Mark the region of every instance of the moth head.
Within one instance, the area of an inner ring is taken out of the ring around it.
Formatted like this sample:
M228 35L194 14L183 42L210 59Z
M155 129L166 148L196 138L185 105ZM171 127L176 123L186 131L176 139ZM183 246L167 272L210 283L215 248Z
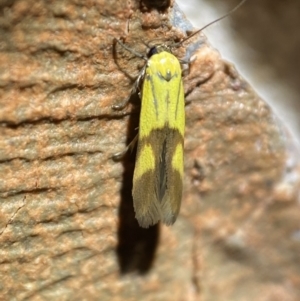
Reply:
M148 52L147 57L149 58L154 55L162 52L171 52L169 47L167 45L161 44L163 45L158 45L152 46Z

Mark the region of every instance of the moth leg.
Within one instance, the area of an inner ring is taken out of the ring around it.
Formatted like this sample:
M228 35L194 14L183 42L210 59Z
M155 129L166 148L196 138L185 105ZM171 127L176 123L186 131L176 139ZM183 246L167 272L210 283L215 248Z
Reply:
M122 159L130 148L131 150L131 152L134 147L138 139L138 134L136 134L135 138L132 140L124 150L113 155L112 158L114 161L118 161Z
M139 87L144 76L145 71L146 67L146 63L145 65L140 72L131 90L131 92L128 98L125 99L125 101L121 102L118 104L112 105L112 109L116 110L120 110L124 109L127 105L132 95L135 94ZM130 52L136 56L147 61L148 59L147 57L139 53L127 46L118 39L114 37L113 41L116 42L126 50Z
M191 60L184 60L179 59L177 60L181 63L179 64L190 64ZM194 59L193 58L193 60L194 60Z
M132 95L136 93L140 86L144 76L146 68L146 65L145 65L140 72L131 90L129 97L126 98L125 101L121 102L118 104L112 105L112 109L115 110L122 110L127 106Z
M130 52L134 54L136 56L145 60L146 61L147 61L147 57L137 52L124 44L118 39L116 38L114 38L114 42L115 41L125 49Z
M183 68L182 66L183 73L182 71L183 75L184 76L185 76L189 75L190 71L190 64L194 61L195 61L197 57L195 55L193 58L188 60L189 61L185 60L179 60L180 64L182 65L186 65L188 66Z
M182 74L184 77L189 75L190 73L190 64L194 61L196 60L197 56L192 57L194 58L187 60L189 61L183 60L179 60L180 63L186 65L188 66L186 67L182 67ZM188 100L185 98L185 105L187 105L191 103L191 100ZM185 96L188 94L190 93L185 93Z

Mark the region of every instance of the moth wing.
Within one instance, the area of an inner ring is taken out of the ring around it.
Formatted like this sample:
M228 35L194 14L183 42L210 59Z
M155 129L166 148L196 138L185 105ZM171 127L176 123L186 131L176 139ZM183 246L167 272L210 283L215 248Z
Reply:
M183 140L185 119L184 104L184 94L181 76L181 69L178 60L170 53L163 52L150 58L147 64L143 85L138 144L132 191L135 213L140 226L145 227L155 224L160 220L165 224L169 225L174 223L179 212L182 194L183 162Z
M168 133L166 135L165 160L166 167L164 168L165 172L165 191L162 198L160 203L161 205L162 216L161 221L167 225L171 225L175 222L179 212L181 204L183 185L183 138L181 134L176 130L168 129Z
M132 195L136 219L138 220L140 226L146 228L157 223L161 218L162 214L161 209L161 205L157 197L157 170L158 166L156 136L153 132L150 136L139 141L138 144L136 159L137 157L134 174Z

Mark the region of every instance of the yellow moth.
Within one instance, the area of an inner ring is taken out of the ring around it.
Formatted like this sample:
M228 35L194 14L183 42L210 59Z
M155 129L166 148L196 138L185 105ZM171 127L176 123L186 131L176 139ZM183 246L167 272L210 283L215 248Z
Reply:
M172 46L159 45L151 48L147 59L126 46L116 39L121 46L138 56L145 59L146 63L141 72L133 89L134 93L142 81L141 106L137 147L136 162L134 172L132 193L135 216L140 226L146 228L160 221L167 225L174 224L180 209L183 188L184 140L185 116L185 105L181 66L177 58L171 53L170 48L178 46L201 30L227 16L226 15L210 23L203 28L195 32L187 38ZM243 0L231 13L247 0ZM123 107L122 105L113 107L118 110Z
M145 227L155 224L160 220L165 224L170 225L174 223L179 212L182 196L183 180L183 152L185 117L185 111L184 92L182 80L180 63L176 57L167 51L163 46L159 46L152 49L153 54L147 62L144 77L142 89L142 98L137 149L136 162L133 179L133 188L132 193L135 212L140 226Z

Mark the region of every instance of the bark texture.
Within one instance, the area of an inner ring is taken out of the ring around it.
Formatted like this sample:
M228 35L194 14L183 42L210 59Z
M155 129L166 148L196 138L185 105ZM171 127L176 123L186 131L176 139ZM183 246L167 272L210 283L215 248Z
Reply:
M268 107L238 74L233 66L223 61L217 52L208 45L203 35L196 37L177 50L176 55L182 58L195 55L184 83L187 96L186 117L184 193L180 216L173 227L158 225L149 229L140 229L134 217L131 194L134 154L127 154L123 161L115 163L111 158L114 153L121 151L136 134L139 109L137 95L133 96L130 105L123 111L115 111L110 107L128 97L134 78L145 62L112 43L114 37L124 37L127 45L142 53L146 51L144 43L179 41L190 27L173 2L85 0L41 1L18 0L0 2L0 260L0 300L200 300L204 301L279 300L296 301L300 299L299 162L297 152L289 136Z

